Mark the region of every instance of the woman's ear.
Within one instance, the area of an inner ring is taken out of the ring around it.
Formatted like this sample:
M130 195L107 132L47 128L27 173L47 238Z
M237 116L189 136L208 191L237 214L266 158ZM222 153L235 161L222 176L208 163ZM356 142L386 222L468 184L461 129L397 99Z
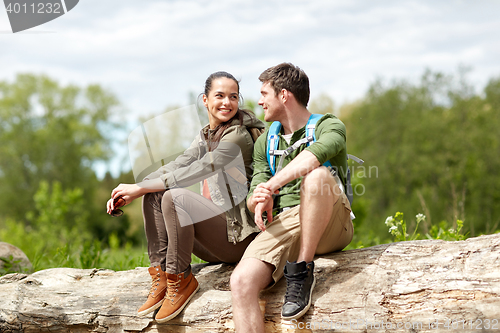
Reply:
M207 97L205 94L203 94L202 99L203 103L206 108L208 108L208 104Z

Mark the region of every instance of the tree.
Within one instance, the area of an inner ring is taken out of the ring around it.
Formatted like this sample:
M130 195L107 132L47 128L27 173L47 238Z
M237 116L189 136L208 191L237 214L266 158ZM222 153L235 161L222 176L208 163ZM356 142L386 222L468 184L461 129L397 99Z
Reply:
M311 101L308 106L308 108L311 113L315 113L324 114L329 113L336 114L335 110L335 106L333 100L330 96L325 93L321 93L320 95L313 99Z
M0 81L0 198L0 217L7 217L28 223L25 215L34 205L33 197L42 180L51 183L58 181L63 189L79 188L83 190L83 197L90 215L88 223L98 229L101 222L93 200L94 190L97 186L98 181L91 167L95 161L108 159L110 155L110 133L119 127L109 120L118 103L117 99L98 85L92 85L82 88L71 84L62 86L45 75L19 74L13 82Z
M382 222L395 211L404 211L412 215L423 211L428 217L427 223L421 226L425 232L432 220L436 223L445 220L450 221L463 220L470 235L495 232L499 224L500 207L495 204L499 199L500 177L496 171L500 166L498 129L500 122L498 115L500 103L500 80L492 79L485 89L485 95L477 95L467 81L464 70L455 76L427 71L418 84L398 80L388 87L379 82L374 83L363 100L353 107L345 121L349 131L349 151L365 160L368 167L373 166L378 169L377 177L364 177L363 182L366 186L366 195L369 202L370 228L387 233Z

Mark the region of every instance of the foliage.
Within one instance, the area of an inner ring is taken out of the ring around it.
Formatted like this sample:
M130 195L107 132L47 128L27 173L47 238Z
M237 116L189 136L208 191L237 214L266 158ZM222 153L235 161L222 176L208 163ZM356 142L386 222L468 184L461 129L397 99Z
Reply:
M497 132L500 125L500 79L491 79L482 94L476 94L467 80L466 71L462 68L456 76L426 71L418 84L402 80L385 85L380 81L373 84L364 98L345 110L342 114L348 130L348 152L365 159L366 168L377 167L377 175L363 177L362 182L366 189L364 197L370 221L380 221L395 211L405 211L413 215L419 210L425 213L426 219L419 227L423 234L429 234L434 221L464 221L464 228L472 236L496 231L500 222L500 206L495 204L500 198L500 176L497 171L500 167L500 137ZM383 239L386 232L382 223L368 224L361 222L357 232L363 234L370 230Z
M355 233L352 242L344 249L347 250L358 249L365 248L382 244L387 242L387 241L374 233L372 229L364 233L360 233L355 227Z
M114 96L97 85L92 85L82 88L72 85L62 86L45 75L19 74L14 82L0 81L0 197L0 219L13 219L29 227L26 212L34 206L34 195L41 181L52 183L58 181L63 188L79 188L82 192L82 199L86 202L87 220L78 222L85 224L87 230L100 236L104 236L101 228L103 224L94 201L94 192L99 184L91 167L93 162L110 158L110 130L118 127L110 120L113 111L118 104Z
M408 229L407 223L404 219L404 214L400 212L397 212L394 217L390 216L386 218L385 223L389 228L389 233L394 236L396 241L400 241L415 240L419 238L420 234L417 233L419 223L426 219L425 215L421 214L416 214L416 225L412 234L410 235L407 233Z
M433 225L427 235L428 239L440 239L448 241L459 240L463 240L467 238L468 234L462 234L461 232L463 225L463 220L456 220L457 228L449 228L446 221L442 221L437 225Z
M347 248L361 248L389 242L422 239L462 240L470 236L498 231L500 221L499 191L500 183L500 137L497 132L500 125L500 78L492 78L482 92L476 93L467 80L467 71L461 68L456 76L426 71L419 82L396 80L389 84L378 81L372 84L364 98L336 109L331 97L323 94L311 101L310 111L320 113L336 111L347 126L348 152L366 160L364 166L350 165L355 196L353 205L355 232L353 243ZM132 172L97 180L91 164L110 158L110 134L120 128L111 119L118 103L114 96L97 85L82 87L71 85L63 86L43 75L21 74L12 82L0 81L0 234L0 240L16 245L27 254L36 270L54 267L129 269L149 265L142 223L140 199L126 207L124 216L112 219L104 213L104 205L116 184L134 182ZM247 100L245 107L252 110L262 119L264 115L257 101ZM3 257L4 267L0 274L10 271L15 263ZM417 218L407 220L401 212Z
M327 113L336 114L335 110L335 106L333 101L331 97L325 93L323 93L312 99L308 106L308 110L312 113L325 114Z
M140 248L134 248L130 242L128 242L123 246L121 246L119 238L115 234L111 234L109 241L109 248L104 250L104 259L101 266L107 268L118 271L119 270L125 270L132 269L136 267L142 267L149 266L149 260L146 249Z
M251 99L245 99L244 102L243 109L252 111L257 117L259 119L263 121L264 123L264 113L262 108L258 103L258 101Z
M8 274L13 273L19 272L20 264L22 260L18 259L19 260L14 260L13 256L11 255L8 257L0 257L0 276Z
M143 249L138 250L133 248L130 242L121 247L121 241L116 232L111 234L108 241L109 247L104 247L104 242L97 239L87 230L83 222L87 217L86 207L81 189L63 190L60 182L54 182L51 187L47 182L42 181L34 199L35 203L34 210L27 212L27 224L20 223L12 219L7 220L5 227L0 228L0 239L18 247L26 254L32 263L35 271L55 267L65 267L84 268L105 267L110 269L121 270L133 268L147 264Z
M0 229L0 239L18 247L30 258L35 269L46 266L72 264L73 259L68 256L72 249L84 246L86 242L90 241L91 236L84 223L88 215L83 199L83 193L81 189L63 190L60 182L54 182L51 187L46 181L42 181L39 188L34 197L34 209L26 214L26 224L11 219L7 220L4 228ZM48 252L55 256L47 256Z
M413 232L411 236L407 233L408 229L408 225L404 218L404 214L401 212L397 212L394 217L390 216L386 218L385 225L389 227L389 232L394 238L395 242L423 239L419 233L417 233L419 223L426 220L426 216L420 213L416 215L416 224ZM461 232L463 225L463 221L457 220L457 228L449 228L446 221L442 221L437 225L432 225L429 232L425 235L427 239L438 239L450 241L455 241L467 239L467 235L462 234Z
M141 199L136 200L123 208L125 214L120 217L112 217L105 213L105 203L109 200L112 189L121 183L135 183L132 171L126 173L122 173L115 178L110 173L106 173L104 177L100 182L95 195L95 201L99 203L102 209L98 212L102 219L102 224L100 227L101 233L93 235L104 242L109 242L112 235L116 236L119 240L120 245L130 242L134 245L140 245L145 239L144 228L142 218L142 210Z

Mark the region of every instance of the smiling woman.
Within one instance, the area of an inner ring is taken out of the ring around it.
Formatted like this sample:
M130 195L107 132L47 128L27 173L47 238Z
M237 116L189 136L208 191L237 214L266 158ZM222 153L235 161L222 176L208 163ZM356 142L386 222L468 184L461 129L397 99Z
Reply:
M140 184L121 184L113 190L107 205L108 214L116 214L118 206L129 204L143 195L143 212L145 229L148 242L148 252L151 265L149 270L152 280L152 286L147 300L138 311L138 315L145 315L161 308L155 316L157 322L162 323L174 318L180 313L199 288L198 283L190 270L191 253L206 261L233 263L239 261L249 243L253 240L258 230L246 205L245 200L252 171L252 157L255 132L261 134L266 126L249 111L239 109L239 82L228 72L215 72L207 78L202 99L208 114L209 122L182 155L149 175ZM196 183L203 179L203 196L183 188Z
M239 87L238 82L225 76L225 72L218 72L211 75L207 80L203 102L208 111L210 129L214 129L222 123L229 121L235 115L238 110L239 98ZM224 75L219 77L217 75Z

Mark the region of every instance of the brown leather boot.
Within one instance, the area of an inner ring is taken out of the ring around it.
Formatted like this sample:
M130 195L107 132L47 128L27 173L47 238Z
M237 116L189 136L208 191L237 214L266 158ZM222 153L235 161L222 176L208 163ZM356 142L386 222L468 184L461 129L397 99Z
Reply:
M150 275L152 279L152 285L148 297L147 301L138 309L138 316L144 316L160 307L163 303L167 288L167 277L165 272L161 268L161 266L157 265L159 266L151 267L148 270Z
M184 308L199 289L199 285L191 270L190 266L186 271L178 274L167 274L167 294L161 307L155 318L158 323L163 323L176 317Z

